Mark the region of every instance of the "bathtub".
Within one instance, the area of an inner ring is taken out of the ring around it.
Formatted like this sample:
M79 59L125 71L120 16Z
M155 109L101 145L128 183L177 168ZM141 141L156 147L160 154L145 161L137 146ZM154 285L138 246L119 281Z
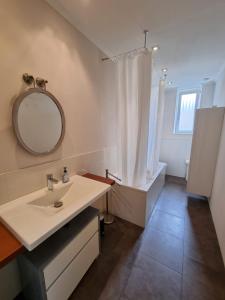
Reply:
M165 176L167 164L161 162L157 171L153 177L148 183L141 187L136 188L117 183L113 187L111 193L111 197L109 205L110 212L114 215L119 217L144 228L148 221L151 215L158 198L163 187L165 182Z

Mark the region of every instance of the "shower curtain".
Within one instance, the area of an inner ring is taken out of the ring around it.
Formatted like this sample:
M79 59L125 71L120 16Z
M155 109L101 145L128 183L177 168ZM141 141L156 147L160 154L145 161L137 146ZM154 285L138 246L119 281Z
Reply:
M153 87L152 89L150 106L149 125L149 135L148 152L147 175L148 179L151 179L154 175L158 169L159 166L160 148L162 132L164 105L165 82L164 80L160 80L159 85Z
M148 152L149 128L149 116L151 92L151 82L152 62L151 53L146 49L133 53L122 55L116 60L117 68L117 83L118 93L117 97L118 101L118 140L117 144L118 148L118 172L124 184L131 186L139 186L146 183Z

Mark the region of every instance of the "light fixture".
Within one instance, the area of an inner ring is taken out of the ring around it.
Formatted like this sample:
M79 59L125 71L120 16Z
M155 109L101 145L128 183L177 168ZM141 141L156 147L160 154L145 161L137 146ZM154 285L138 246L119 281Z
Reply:
M155 52L159 50L159 46L158 45L154 45L152 48L152 52L153 51Z
M163 73L167 73L168 69L167 68L163 68L162 71Z

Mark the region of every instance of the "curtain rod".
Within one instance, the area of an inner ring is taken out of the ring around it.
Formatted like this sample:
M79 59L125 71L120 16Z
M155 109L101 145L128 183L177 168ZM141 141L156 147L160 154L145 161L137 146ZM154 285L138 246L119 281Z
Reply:
M144 30L144 46L142 47L136 48L126 52L122 53L119 54L111 57L104 57L100 60L104 61L111 60L118 57L122 55L128 54L133 52L136 51L144 49L147 49L147 36L149 32L148 30Z

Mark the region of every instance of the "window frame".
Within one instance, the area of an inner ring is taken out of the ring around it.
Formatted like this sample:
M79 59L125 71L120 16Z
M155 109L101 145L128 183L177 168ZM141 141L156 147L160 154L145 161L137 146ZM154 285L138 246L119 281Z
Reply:
M174 130L174 134L179 135L191 135L193 134L193 130L194 128L190 131L182 131L177 128L179 128L180 112L181 103L181 99L183 95L191 94L195 93L197 96L196 95L195 111L196 113L196 109L199 108L200 102L200 97L201 91L198 89L193 89L191 90L183 90L178 92L177 95L176 106L175 115Z

